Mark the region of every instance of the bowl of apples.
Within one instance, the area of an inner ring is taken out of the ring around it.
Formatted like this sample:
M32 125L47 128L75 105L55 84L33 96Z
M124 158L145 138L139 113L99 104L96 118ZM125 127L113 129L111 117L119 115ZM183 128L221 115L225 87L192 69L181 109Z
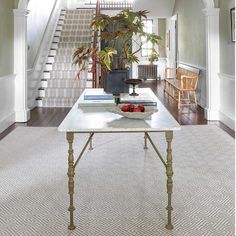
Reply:
M148 118L154 113L158 111L156 107L152 106L145 106L142 104L124 104L113 108L109 109L109 111L123 116L132 119L144 119Z

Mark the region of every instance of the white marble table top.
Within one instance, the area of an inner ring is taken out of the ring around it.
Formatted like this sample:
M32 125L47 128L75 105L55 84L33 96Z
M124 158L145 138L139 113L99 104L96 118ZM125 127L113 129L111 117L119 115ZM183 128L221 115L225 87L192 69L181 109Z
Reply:
M152 132L165 131L176 130L180 130L180 125L167 110L154 94L149 88L137 88L136 91L138 93L149 93L152 98L157 102L157 106L158 112L154 113L149 119L141 120L125 118L120 115L112 113L108 111L108 107L78 107L79 100L76 102L70 111L62 122L58 128L58 131L65 132L145 132L143 131Z

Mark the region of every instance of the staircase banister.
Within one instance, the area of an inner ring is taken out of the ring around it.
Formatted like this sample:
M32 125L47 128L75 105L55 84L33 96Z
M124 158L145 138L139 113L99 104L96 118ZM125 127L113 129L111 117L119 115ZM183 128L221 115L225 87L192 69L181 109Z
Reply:
M92 87L95 88L97 87L97 59L96 55L93 55L92 60ZM96 30L94 31L93 42L93 48L96 48L98 41L98 31ZM95 13L96 15L100 13L100 2L101 1L97 0L96 7L96 13Z

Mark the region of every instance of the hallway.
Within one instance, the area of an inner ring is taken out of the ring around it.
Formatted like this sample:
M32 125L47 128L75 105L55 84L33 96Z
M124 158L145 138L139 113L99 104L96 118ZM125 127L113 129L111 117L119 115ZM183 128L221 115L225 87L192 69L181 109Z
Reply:
M153 91L168 110L174 117L178 121L180 125L203 125L215 123L222 129L226 132L231 136L235 138L235 132L222 123L217 121L215 122L211 121L207 121L204 117L204 110L199 106L197 111L191 110L189 112L188 108L184 108L179 112L176 105L176 101L171 98L166 97L163 92L164 82L149 81L145 81L140 87L150 87ZM2 133L0 135L0 140L3 138L18 126L44 127L55 127L59 126L62 121L70 110L70 108L46 108L48 107L42 108L38 107L31 110L31 118L28 122L24 123L15 123Z

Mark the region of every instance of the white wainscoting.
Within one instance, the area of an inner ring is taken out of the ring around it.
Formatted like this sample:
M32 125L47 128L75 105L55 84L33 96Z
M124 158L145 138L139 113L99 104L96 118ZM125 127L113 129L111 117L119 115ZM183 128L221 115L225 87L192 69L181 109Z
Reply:
M37 71L32 68L27 70L28 86L28 108L31 109L32 109L37 106L36 99L38 96L38 88L40 85L40 80L41 78L39 73L39 71L37 76Z
M220 86L220 110L219 115L220 121L226 125L230 128L234 130L235 130L235 77L231 75L220 73L219 72Z
M0 77L0 121L0 133L2 132L11 125L15 122L14 100L15 87L14 82L15 84L15 75L11 74L13 75L9 75L2 77Z
M41 80L43 77L43 73L47 59L51 46L56 28L57 26L57 22L59 18L61 9L62 9L66 6L65 5L62 0L57 0L53 8L44 34L41 43L40 47L38 51L37 57L35 61L34 67L27 70L28 82L28 109L32 109L37 106L36 99L39 95L38 90L39 87L41 87Z

